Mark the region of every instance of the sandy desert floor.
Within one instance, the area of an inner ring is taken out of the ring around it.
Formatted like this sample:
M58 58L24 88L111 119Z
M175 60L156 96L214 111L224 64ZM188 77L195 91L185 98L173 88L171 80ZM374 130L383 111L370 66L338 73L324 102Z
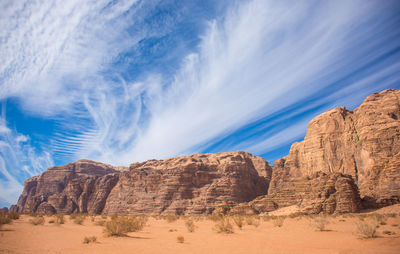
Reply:
M103 218L97 215L94 222L88 216L82 225L75 224L65 216L65 224L57 225L48 223L55 217L45 216L46 224L35 226L29 223L31 216L27 215L22 216L11 224L3 226L0 230L0 253L204 253L208 254L237 253L373 253L400 253L400 205L374 211L381 214L387 212L393 215L387 216L379 225L376 238L360 239L357 235L356 222L361 220L357 215L350 215L331 217L325 231L317 231L310 223L311 219L307 217L286 218L282 227L273 226L273 220L265 220L261 218L259 226L245 225L240 231L235 224L233 234L217 233L214 228L215 222L204 218L194 222L197 228L193 233L188 232L183 218L170 222L164 219L158 219L150 217L145 228L139 232L129 233L127 237L105 237L103 232L104 227L94 224ZM92 236L96 237L96 243L83 244L83 238ZM184 236L184 243L178 243L177 236Z

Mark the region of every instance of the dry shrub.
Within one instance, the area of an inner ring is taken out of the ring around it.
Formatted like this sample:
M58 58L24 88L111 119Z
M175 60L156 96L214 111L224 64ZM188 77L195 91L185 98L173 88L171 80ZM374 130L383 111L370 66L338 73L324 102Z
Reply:
M190 232L194 232L196 228L195 224L194 224L193 220L190 219L185 221L185 225L188 231Z
M101 218L105 220L109 217L105 214L102 214L101 217Z
M180 236L177 236L177 242L180 243L184 243L184 238L181 234Z
M207 219L212 221L216 222L220 221L223 217L223 215L214 213L212 214L207 216Z
M215 225L215 229L217 232L218 233L225 233L229 234L234 233L233 227L231 223L230 222L229 218L225 217L222 217Z
M252 216L248 216L247 215L246 220L247 225L251 225L255 227L258 227L260 224L259 217Z
M84 237L83 243L86 244L88 244L92 242L94 243L97 242L97 238L96 236L93 236L89 237Z
M42 216L37 216L39 217L34 217L28 221L33 225L44 225L45 221L44 217Z
M107 236L126 236L127 233L132 232L136 232L142 230L145 225L147 221L147 217L139 216L117 216L119 217L114 217L109 221L105 223L105 229L104 231Z
M54 218L53 220L52 218L51 221L50 219L48 223L50 224L54 224L55 222Z
M233 216L232 218L234 222L241 231L242 229L244 220L242 216L238 215Z
M10 224L12 221L10 217L9 218L8 214L4 213L0 213L0 229L2 225L6 224Z
M282 227L284 223L285 217L281 216L277 217L272 221L272 222L274 226L275 227Z
M55 217L56 215L56 219L55 223L56 225L60 225L65 223L64 219L64 215L62 214L56 214Z
M389 235L393 235L396 233L388 230L386 230L382 232L384 233L383 234Z
M11 220L15 220L19 219L20 215L19 213L15 212L10 212L9 211L8 216Z
M104 226L106 222L106 220L100 220L96 222L95 221L95 225L100 226Z
M167 222L171 223L177 221L179 218L179 216L175 215L166 215L165 218L167 221Z
M324 231L326 230L326 226L328 225L330 221L328 217L326 216L318 216L316 217L310 221L310 225L314 228L319 231Z
M356 230L357 235L361 238L372 238L376 237L376 231L378 227L378 224L376 220L371 220L367 221L358 221L356 222L356 226L357 232Z

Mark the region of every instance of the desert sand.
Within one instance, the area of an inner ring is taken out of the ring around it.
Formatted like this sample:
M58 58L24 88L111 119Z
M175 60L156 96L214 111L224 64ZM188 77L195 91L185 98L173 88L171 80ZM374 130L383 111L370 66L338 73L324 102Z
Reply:
M44 225L33 226L29 221L32 217L28 215L23 215L11 224L3 226L0 230L0 253L205 253L209 254L216 253L314 253L400 253L400 204L373 212L382 214L391 213L378 228L376 238L362 239L357 235L355 222L360 221L359 215L351 215L331 216L325 231L317 231L310 223L311 219L307 216L303 217L286 218L282 227L273 226L273 220L265 220L261 217L258 226L244 224L241 231L234 223L234 234L217 233L215 229L215 222L204 217L196 217L195 222L196 228L195 232L188 232L183 217L171 223L166 220L149 217L146 227L142 231L130 233L125 237L106 237L103 231L105 227L94 224L102 217L96 215L94 223L88 216L81 226L69 220L69 216L65 216L65 224L57 225L48 222L55 219L46 215ZM83 238L96 236L96 243L83 244ZM184 243L177 242L178 236L184 236Z

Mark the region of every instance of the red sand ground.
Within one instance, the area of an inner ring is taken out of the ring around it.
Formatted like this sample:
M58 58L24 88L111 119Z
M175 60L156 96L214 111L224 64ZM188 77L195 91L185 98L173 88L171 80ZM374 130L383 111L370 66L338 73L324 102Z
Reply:
M103 233L103 227L95 225L88 216L83 225L74 224L65 215L66 223L59 226L47 223L53 218L47 216L45 225L32 226L29 222L30 216L26 215L15 221L10 225L4 225L0 230L0 253L155 253L198 253L215 254L256 253L359 253L365 254L370 253L400 253L400 205L377 210L381 213L394 213L398 214L395 218L391 217L386 219L386 225L380 225L377 238L369 239L358 239L355 222L360 220L356 218L345 218L341 216L336 218L331 218L326 231L321 232L312 227L308 218L287 218L282 227L274 227L271 221L260 220L260 225L256 227L247 225L241 231L235 226L235 234L218 234L213 229L215 222L207 220L195 221L197 228L192 234L188 232L182 219L171 223L164 220L157 220L151 217L143 231L129 234L129 237L105 237ZM97 243L83 244L84 236L97 236ZM176 238L180 235L184 236L184 243L178 243ZM391 231L395 235L387 235L382 232ZM100 215L95 220L101 220ZM170 229L177 230L170 233Z

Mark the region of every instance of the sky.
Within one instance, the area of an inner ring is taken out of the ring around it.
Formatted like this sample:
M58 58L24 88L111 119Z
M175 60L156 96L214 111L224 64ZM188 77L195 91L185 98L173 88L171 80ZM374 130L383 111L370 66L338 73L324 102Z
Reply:
M291 144L304 138L309 120L327 110L340 106L355 109L369 94L391 88L400 88L400 1L376 0L278 1L274 0L123 0L119 1L91 0L48 1L44 0L2 0L0 7L0 207L16 203L26 179L39 174L51 166L62 165L84 158L116 165L128 165L133 162L191 154L243 150L265 158L269 163L288 154Z

